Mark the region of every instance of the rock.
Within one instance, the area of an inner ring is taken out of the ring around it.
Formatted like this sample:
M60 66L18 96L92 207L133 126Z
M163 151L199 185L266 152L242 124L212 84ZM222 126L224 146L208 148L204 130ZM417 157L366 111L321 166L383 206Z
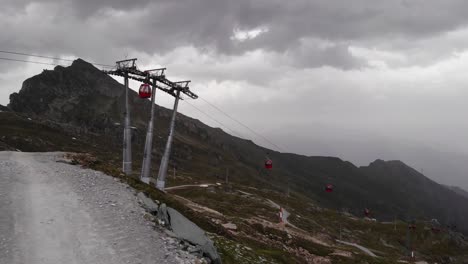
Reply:
M166 226L170 224L170 221L169 216L167 210L166 203L165 205L164 203L160 205L157 211L157 218L159 222L162 226Z
M212 218L211 219L211 220L213 223L220 224L222 223L222 221L218 219Z
M221 225L225 228L231 230L237 230L237 228L236 224L230 223L231 222L224 224Z
M2 105L0 105L0 112L9 112L10 110L10 109Z
M199 252L202 250L197 246L191 246L189 247L188 248L188 252L192 254L197 253L195 252Z
M206 235L204 231L192 222L177 211L169 207L168 206L167 211L170 221L170 226L172 230L179 238L187 241L195 245L198 245L201 250L212 260L214 264L221 264L221 259L213 243Z
M155 213L158 212L158 205L145 195L144 193L140 192L139 192L137 196L143 205L144 208L151 213Z
M175 233L169 230L165 229L164 232L170 237L176 238L177 236Z
M143 216L143 218L149 221L152 221L154 218L152 214L145 213Z

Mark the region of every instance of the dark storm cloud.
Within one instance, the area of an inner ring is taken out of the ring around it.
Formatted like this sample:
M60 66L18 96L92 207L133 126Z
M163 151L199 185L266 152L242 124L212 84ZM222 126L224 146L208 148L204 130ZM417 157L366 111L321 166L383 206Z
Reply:
M238 0L234 1L218 0L184 0L176 1L162 0L158 1L142 0L129 1L123 0L68 0L64 1L52 0L38 2L22 0L16 1L8 0L2 4L6 8L16 8L19 17L34 5L48 5L41 14L44 18L52 20L49 27L31 24L21 27L23 36L9 42L0 37L0 45L25 49L36 49L42 46L41 51L48 49L65 52L103 57L107 53L132 49L150 54L166 52L180 46L194 46L200 49L210 49L222 54L241 54L250 50L261 49L290 54L299 61L291 64L305 67L327 65L346 69L363 66L363 63L349 54L347 45L368 41L388 39L383 45L391 46L391 38L403 38L409 42L413 39L423 38L458 28L466 23L468 19L464 12L468 7L468 2L459 0L436 1L432 0L375 1L371 0L339 1L296 0L289 1L269 0ZM304 51L298 54L289 50L298 46L304 38L315 38L333 42L338 45L329 48ZM233 31L237 29L246 31L264 26L268 30L255 38L241 42L232 39ZM41 41L27 39L29 34L36 38L39 34L45 38ZM104 52L95 52L106 48Z
M146 7L156 11L154 16L144 18L143 29L151 29L156 34L161 33L167 40L164 46L174 45L174 41L191 44L198 46L208 46L215 47L220 53L235 53L258 48L275 50L281 52L296 44L304 37L311 37L334 41L361 41L367 39L401 37L411 39L428 36L457 28L468 21L464 13L468 6L467 1L424 1L420 0L410 1L371 1L367 0L349 1L315 1L311 0L279 1L250 1L244 0L232 1L206 0L200 1L154 2ZM267 27L269 31L260 35L252 41L247 41L238 45L230 40L232 33L235 28L247 30L262 26Z

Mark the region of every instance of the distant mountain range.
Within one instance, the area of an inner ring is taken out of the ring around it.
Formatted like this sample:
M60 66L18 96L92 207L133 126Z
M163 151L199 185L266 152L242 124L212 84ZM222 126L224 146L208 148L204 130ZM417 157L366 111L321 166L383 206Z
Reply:
M176 135L171 164L197 181L215 181L224 178L225 172L229 168L230 180L257 187L286 191L288 185L291 191L299 193L310 198L323 206L345 210L361 215L364 208L370 208L375 217L385 219L400 218L404 220L410 220L414 218L437 219L442 223L457 225L463 232L468 232L468 194L459 188L448 187L438 184L400 161L389 161L377 160L364 167L357 167L351 163L334 157L306 156L289 153L281 153L258 146L251 141L232 136L217 128L212 128L195 119L179 114L176 125ZM103 138L93 146L119 159L121 154L122 130L121 126L124 108L124 86L85 61L78 59L69 67L58 66L53 70L47 70L25 81L20 91L11 95L8 109L44 123L45 126L63 130L80 138L85 138L89 135ZM134 168L137 172L140 165L146 131L146 124L149 117L150 101L140 99L135 92L131 91L130 98L132 125L137 128L134 132ZM171 111L162 107L157 107L154 146L153 175L157 175L157 171L162 151L168 131L168 125ZM19 138L1 137L2 132L15 126L19 127L26 124L11 121L8 126L0 124L0 149L20 149L24 151L54 150L54 144L34 145L32 141L18 143ZM267 155L273 160L273 169L267 172L263 167L263 163ZM325 184L331 184L335 187L332 193L325 192ZM45 142L53 142L52 138L40 139ZM61 145L57 150L66 150L67 146Z

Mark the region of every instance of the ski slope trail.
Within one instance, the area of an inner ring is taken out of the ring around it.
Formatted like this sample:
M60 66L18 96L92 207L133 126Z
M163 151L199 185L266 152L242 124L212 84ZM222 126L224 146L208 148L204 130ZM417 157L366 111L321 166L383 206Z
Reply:
M62 153L42 153L0 152L0 263L19 264L83 264L87 263L102 264L119 264L130 263L134 264L165 263L195 263L195 256L181 254L167 236L144 217L145 212L140 206L133 190L126 185L105 174L56 161L62 157Z

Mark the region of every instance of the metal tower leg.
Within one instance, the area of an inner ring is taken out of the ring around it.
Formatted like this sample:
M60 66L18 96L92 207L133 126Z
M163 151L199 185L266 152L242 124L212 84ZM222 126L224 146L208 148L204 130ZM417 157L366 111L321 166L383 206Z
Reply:
M153 90L152 88L151 107L151 116L149 121L148 126L145 144L142 168L140 179L141 181L146 183L149 184L151 167L152 153L152 146L154 123L155 100L156 88L156 81L154 81Z
M123 154L123 171L126 175L130 175L132 172L132 162L131 139L130 116L130 112L128 98L128 92L129 88L128 79L128 74L126 74L124 78L125 86L125 118L124 131Z
M171 149L174 133L176 116L177 112L178 104L179 100L180 90L177 90L177 92L175 100L174 107L171 120L169 134L164 153L161 162L158 174L158 177L156 187L160 190L164 191L165 186L165 182L170 155Z

